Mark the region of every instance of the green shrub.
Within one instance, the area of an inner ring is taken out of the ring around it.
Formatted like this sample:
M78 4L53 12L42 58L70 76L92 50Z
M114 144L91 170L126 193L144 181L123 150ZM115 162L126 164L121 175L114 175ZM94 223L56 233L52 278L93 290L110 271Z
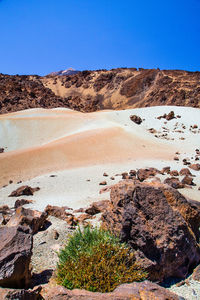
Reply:
M80 228L71 236L65 248L58 253L59 261L57 268L57 283L69 289L78 288L96 292L109 292L114 290L118 284L145 280L147 275L136 262L134 254L125 244L120 243L119 239L111 234L110 232L98 228L92 229L88 226L81 231Z

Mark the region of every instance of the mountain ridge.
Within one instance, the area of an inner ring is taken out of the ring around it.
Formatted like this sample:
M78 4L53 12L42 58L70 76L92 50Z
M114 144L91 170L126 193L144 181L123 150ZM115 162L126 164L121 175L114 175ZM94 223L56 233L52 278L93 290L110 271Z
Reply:
M31 108L46 108L65 107L84 112L89 112L106 109L112 109L116 110L132 108L165 105L200 107L200 72L193 72L178 70L171 70L124 68L119 68L110 70L80 71L76 74L66 75L48 75L43 77L36 75L6 75L0 74L0 114Z

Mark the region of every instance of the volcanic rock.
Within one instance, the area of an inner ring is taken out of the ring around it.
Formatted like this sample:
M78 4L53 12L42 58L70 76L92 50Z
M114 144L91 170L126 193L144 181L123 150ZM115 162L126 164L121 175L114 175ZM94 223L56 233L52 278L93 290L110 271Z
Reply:
M109 200L103 200L101 201L93 202L90 207L85 210L85 214L86 213L90 215L94 215L99 213L102 212L106 211L107 207L109 206L110 202Z
M156 284L149 281L145 281L141 282L136 282L128 284L123 284L117 287L113 292L109 293L90 292L90 291L76 289L72 290L69 290L63 287L59 286L55 286L45 285L43 286L42 295L46 300L64 300L68 299L75 300L90 300L88 299L95 300L134 300L132 299L139 300L178 300L179 298L178 296L164 288Z
M170 120L174 119L175 117L174 111L171 111L171 112L167 114L166 119L167 120L169 121Z
M137 124L139 125L143 122L142 121L141 117L140 117L136 115L131 115L130 117L131 121L132 121Z
M0 74L0 113L4 113L39 107L46 108L65 107L85 112L95 111L105 109L124 109L149 106L172 105L199 107L200 99L200 72L190 72L179 70L158 70L152 69L148 70L131 68L119 68L117 69L109 70L83 71L76 74L62 76L50 75L42 77L38 76L30 76L8 75ZM64 90L60 93L61 88Z
M183 176L187 175L192 176L192 174L188 168L182 168L179 173L182 177Z
M47 215L50 215L63 220L66 220L68 217L73 215L72 213L66 212L67 208L66 207L62 207L47 205L45 209L45 213L46 211Z
M40 212L36 210L26 209L22 207L18 207L16 210L15 214L12 216L7 224L7 226L12 227L12 226L25 225L30 227L32 234L34 234L38 232L40 228L42 228L44 225L46 221L47 217L47 213L45 212Z
M170 173L170 169L172 169L168 166L166 167L165 167L161 170L161 174L165 174L165 173L169 174Z
M174 177L169 177L165 179L164 182L166 184L167 184L172 187L176 189L184 188L184 184L181 182L180 182L178 178Z
M33 239L32 235L30 232L28 227L17 226L7 227L9 226L0 227L0 241L1 239L0 248L0 286L4 287L19 288L23 288L28 286L31 276L31 272L29 266L31 258L32 253Z
M105 181L103 181L98 184L100 185L107 185L107 182Z
M193 178L187 175L182 179L181 183L182 182L184 184L189 185L193 185L194 187L195 183L193 182Z
M138 177L139 181L143 181L149 177L151 176L155 176L158 173L160 173L157 169L153 168L149 168L145 169L139 169L137 172L137 179Z
M198 164L192 164L188 167L196 171L200 171L200 164L196 163Z
M21 199L17 199L19 200L16 200L14 207L15 208L17 208L26 204L29 204L33 202L33 200Z
M199 236L200 214L198 209L187 201L179 192L172 188L162 184L156 183L145 183L135 184L130 180L120 182L112 187L110 196L111 200L111 205L102 216L103 226L116 234L120 234L121 240L128 243L136 251L136 255L142 265L149 273L149 279L157 281L161 281L172 276L172 277L185 278L188 273L200 260L200 249L198 244Z
M20 187L16 190L12 192L9 196L10 197L18 197L23 195L30 196L28 195L33 195L35 191L37 191L41 189L38 187L34 188L27 186L22 186Z
M42 300L43 299L40 293L42 287L40 286L33 289L13 289L3 288L5 289L0 288L0 299L3 300L38 300Z
M179 172L176 170L172 170L171 172L170 170L170 175L173 176L179 176Z

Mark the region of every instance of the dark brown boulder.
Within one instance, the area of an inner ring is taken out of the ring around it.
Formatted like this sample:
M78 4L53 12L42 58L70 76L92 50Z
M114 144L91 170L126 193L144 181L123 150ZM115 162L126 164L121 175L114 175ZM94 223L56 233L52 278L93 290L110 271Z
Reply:
M196 171L200 171L200 164L196 163L198 164L192 164L188 167Z
M158 170L155 168L148 168L144 169L139 169L137 172L137 179L138 177L139 181L143 181L151 176L155 176L158 173L160 173L159 170Z
M31 275L31 272L29 267L32 253L33 239L32 235L28 227L17 226L7 227L9 226L0 227L0 285L1 287L22 288L27 287L29 283Z
M192 176L192 174L188 168L182 168L179 173L181 176L186 176L187 175Z
M40 190L40 188L38 187L34 188L27 186L22 186L20 187L16 190L12 192L9 196L10 197L18 197L24 195L29 196L34 194L34 192Z
M156 284L149 281L145 281L143 282L136 282L128 284L123 284L117 287L113 292L109 293L90 292L90 291L76 289L72 290L69 290L61 286L53 286L47 285L43 286L42 296L47 300L64 300L68 299L75 300L178 300L179 298L178 296L164 288Z
M167 114L165 119L169 121L170 120L174 119L175 117L174 111L171 111L171 112Z
M185 185L186 183L186 185L190 185L194 186L196 184L193 182L193 178L189 176L186 175L182 180L181 182Z
M143 122L142 121L141 117L140 117L136 115L131 115L130 117L131 121L132 121L137 124L139 125Z
M176 190L166 185L155 183L148 183L134 184L131 180L127 180L114 185L111 190L111 206L102 216L103 226L111 230L116 234L120 234L122 241L128 242L135 251L143 267L148 270L149 274L151 280L161 281L172 276L184 278L193 267L199 263L200 259L200 251L198 243L199 236L200 216L199 210L194 207Z
M180 182L178 178L174 177L169 177L164 180L164 184L167 184L172 187L176 189L179 189L184 188L184 184L181 182Z
M45 212L41 212L36 210L26 209L22 207L18 207L20 208L17 208L15 214L12 216L7 224L7 226L11 227L12 226L24 225L29 226L33 234L37 233L39 230L39 229L43 227L47 218L47 213Z

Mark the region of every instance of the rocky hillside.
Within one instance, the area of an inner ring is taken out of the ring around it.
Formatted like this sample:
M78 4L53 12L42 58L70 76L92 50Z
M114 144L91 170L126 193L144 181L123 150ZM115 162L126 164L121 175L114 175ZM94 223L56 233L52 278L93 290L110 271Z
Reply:
M83 71L76 74L60 76L58 75L48 75L44 77L36 76L12 76L0 74L0 113L10 112L30 108L41 107L45 108L62 107L66 107L85 112L89 112L104 109L121 109L162 105L172 105L183 106L200 107L200 72L192 72L176 70L142 69L137 70L133 68L129 69L123 68L118 69L90 71Z

